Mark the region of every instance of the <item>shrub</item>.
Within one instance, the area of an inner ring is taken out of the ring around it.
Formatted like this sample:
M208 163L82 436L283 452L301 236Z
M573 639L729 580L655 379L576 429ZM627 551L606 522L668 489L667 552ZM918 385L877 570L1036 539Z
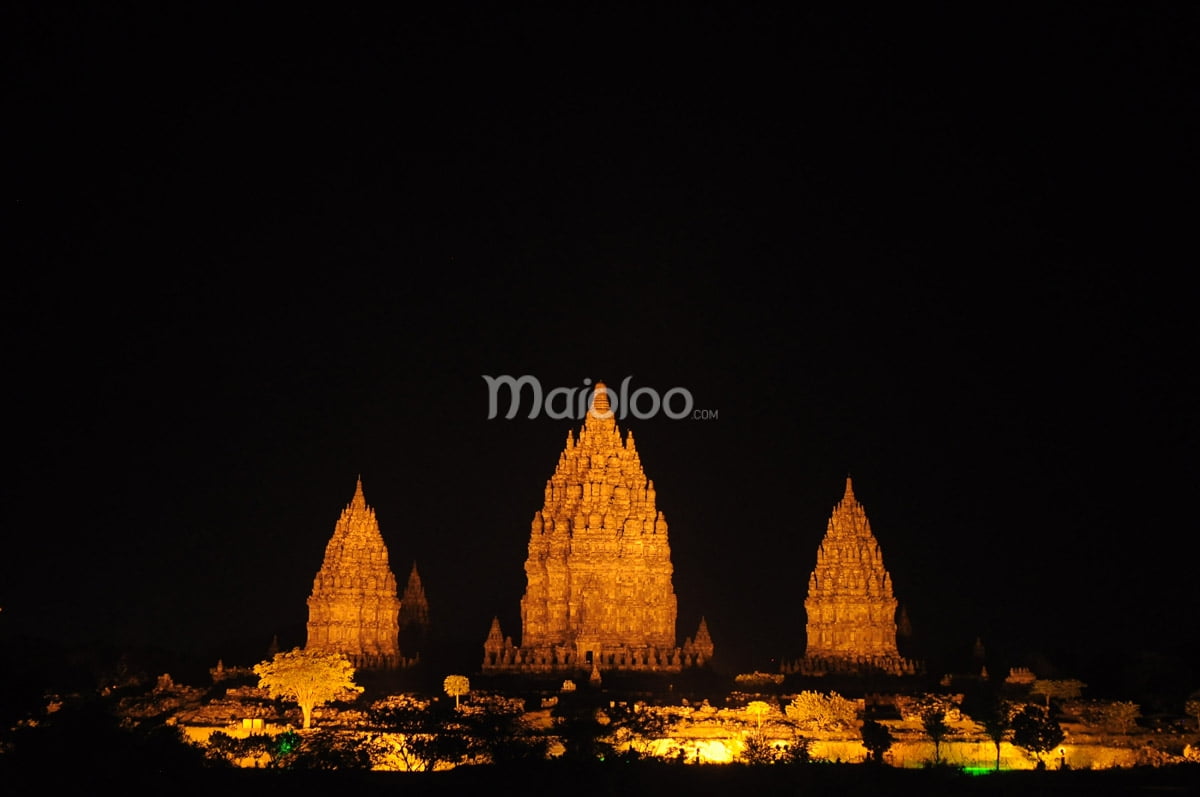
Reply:
M798 693L784 710L788 718L802 727L826 731L841 730L851 727L858 717L857 704L833 691L827 695L812 691Z

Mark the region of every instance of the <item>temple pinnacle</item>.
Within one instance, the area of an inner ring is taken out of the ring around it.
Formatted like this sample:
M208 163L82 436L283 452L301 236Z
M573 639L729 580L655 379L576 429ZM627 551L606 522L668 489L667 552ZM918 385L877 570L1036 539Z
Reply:
M594 389L591 412L596 415L602 417L610 413L610 403L606 386L603 382L597 382Z
M350 505L353 508L361 510L366 508L365 498L362 485L361 474L357 477L356 489Z

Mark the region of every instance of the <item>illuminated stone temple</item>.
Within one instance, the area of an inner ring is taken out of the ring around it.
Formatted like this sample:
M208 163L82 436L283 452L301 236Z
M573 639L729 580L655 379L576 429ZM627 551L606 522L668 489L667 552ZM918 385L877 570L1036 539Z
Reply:
M897 600L894 595L891 577L884 566L881 551L863 507L854 494L851 479L847 477L844 496L832 512L823 541L817 551L817 563L810 576L805 607L807 616L805 657L799 661L783 667L784 671L813 675L878 672L893 675L911 675L920 672L921 664L902 657L897 646Z
M413 663L402 657L399 645L399 621L401 602L397 595L397 581L389 566L388 555L374 511L366 502L360 477L350 504L344 508L327 545L323 563L315 578L313 592L308 599L307 650L344 653L358 669L395 669Z
M665 515L656 509L655 484L647 480L631 432L622 440L603 384L598 382L577 441L570 430L553 476L547 481L543 508L533 518L526 565L527 588L521 603L522 638L519 646L503 635L498 618L494 619L484 647L483 672L537 674L595 672L607 670L669 672L706 665L713 655L713 643L703 619L695 636L678 645L676 634L677 601L672 582L673 571Z

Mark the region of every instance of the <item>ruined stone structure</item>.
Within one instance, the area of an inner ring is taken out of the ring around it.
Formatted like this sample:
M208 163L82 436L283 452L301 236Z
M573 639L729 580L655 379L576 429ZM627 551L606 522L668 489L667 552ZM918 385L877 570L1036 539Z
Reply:
M703 619L695 637L676 644L676 601L666 519L657 509L654 483L646 479L631 431L622 442L603 384L598 382L578 440L569 432L555 472L546 484L543 509L534 515L525 569L528 585L521 603L522 639L518 647L502 634L498 619L494 619L484 649L483 672L557 673L620 670L674 672L709 662L714 646Z
M844 496L834 509L818 552L816 565L809 579L808 596L805 601L807 646L804 658L783 668L785 672L799 672L810 675L879 672L895 675L915 674L921 670L920 664L901 657L897 645L896 601L890 576L884 566L879 545L871 530L864 508L854 496L851 479L847 478Z
M394 669L411 663L402 657L398 642L400 604L396 581L388 562L388 553L373 509L366 504L360 477L351 503L342 512L326 550L323 563L315 578L313 591L308 600L307 649L345 654L358 669Z
M428 645L430 630L429 606L417 567L414 561L402 598L399 618L400 632L400 648L409 658L419 658Z

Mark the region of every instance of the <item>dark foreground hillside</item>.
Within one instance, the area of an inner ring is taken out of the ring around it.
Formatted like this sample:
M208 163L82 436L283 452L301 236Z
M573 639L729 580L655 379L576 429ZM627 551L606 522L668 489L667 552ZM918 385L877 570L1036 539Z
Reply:
M887 767L823 764L752 767L736 765L684 766L667 764L621 763L584 765L557 761L511 768L468 767L437 773L334 772L212 769L155 771L152 761L144 769L93 774L72 768L68 750L61 766L40 773L3 771L7 797L56 793L61 789L85 788L100 793L194 795L288 794L297 796L343 794L365 797L405 795L448 795L506 793L581 795L725 795L747 797L754 795L1014 795L1033 797L1040 795L1200 795L1200 765L1101 771L1018 771L972 776L953 769L904 770Z

